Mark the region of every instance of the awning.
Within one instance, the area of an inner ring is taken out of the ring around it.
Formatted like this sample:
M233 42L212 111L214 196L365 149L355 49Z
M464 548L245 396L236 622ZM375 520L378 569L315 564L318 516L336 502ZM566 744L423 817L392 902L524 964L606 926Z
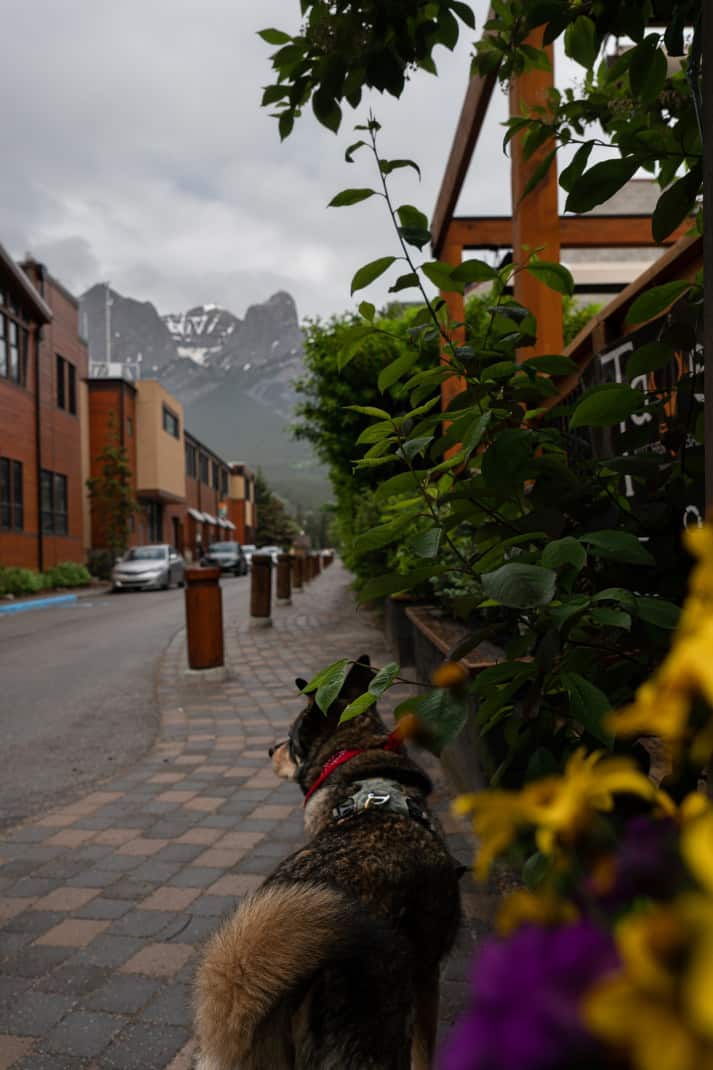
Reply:
M209 524L214 525L217 523L216 518L211 515L207 513L203 513L202 516L203 521Z
M236 530L236 526L233 522L228 519L224 519L224 526L229 529L232 530Z
M202 523L204 518L203 514L197 510L193 508L188 508L187 512L190 517L197 521Z
M222 528L227 528L227 525L225 521L221 518L217 518L217 525Z

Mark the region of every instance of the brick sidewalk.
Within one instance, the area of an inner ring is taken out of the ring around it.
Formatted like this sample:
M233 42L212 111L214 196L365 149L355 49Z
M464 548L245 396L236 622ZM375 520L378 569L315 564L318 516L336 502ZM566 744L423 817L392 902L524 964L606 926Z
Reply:
M274 609L274 628L252 632L245 621L225 620L228 681L219 684L185 679L184 635L177 636L163 656L158 687L162 721L158 743L134 768L74 802L0 835L0 1070L188 1070L191 1064L190 989L200 944L245 894L250 892L302 839L301 799L295 785L277 780L271 770L266 748L279 737L300 709L293 681L341 657L369 652L375 665L392 659L370 614L354 609L346 573L337 562L294 598L293 606ZM442 1021L451 1021L463 999L465 970L483 901L463 878L471 919L446 970ZM437 783L435 804L449 832L451 849L466 863L472 848L447 815L448 798L433 762ZM392 704L405 696L392 693Z

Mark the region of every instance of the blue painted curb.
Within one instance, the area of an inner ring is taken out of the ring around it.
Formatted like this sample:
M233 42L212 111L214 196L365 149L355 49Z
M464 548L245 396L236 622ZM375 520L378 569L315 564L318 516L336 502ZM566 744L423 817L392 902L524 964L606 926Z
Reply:
M35 609L44 608L52 606L75 603L79 597L75 594L68 594L45 598L0 604L0 614L7 613L17 613Z

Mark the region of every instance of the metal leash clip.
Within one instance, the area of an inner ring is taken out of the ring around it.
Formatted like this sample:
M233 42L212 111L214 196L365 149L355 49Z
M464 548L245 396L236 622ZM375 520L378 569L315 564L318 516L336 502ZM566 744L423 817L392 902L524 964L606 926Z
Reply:
M367 809L373 806L382 806L387 804L391 799L391 794L378 794L371 791L367 796L364 802L363 808Z

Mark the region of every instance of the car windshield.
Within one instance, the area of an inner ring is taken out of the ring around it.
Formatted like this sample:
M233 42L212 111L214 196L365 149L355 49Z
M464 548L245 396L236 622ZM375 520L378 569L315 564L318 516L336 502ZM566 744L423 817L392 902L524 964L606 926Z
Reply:
M256 548L254 544L244 544L243 546L243 550L245 551L254 552Z
M217 542L210 544L209 551L228 552L237 552L238 548L238 543L231 541L227 541L225 542Z
M124 560L130 561L143 560L164 560L167 555L167 550L163 547L138 547L130 549Z

